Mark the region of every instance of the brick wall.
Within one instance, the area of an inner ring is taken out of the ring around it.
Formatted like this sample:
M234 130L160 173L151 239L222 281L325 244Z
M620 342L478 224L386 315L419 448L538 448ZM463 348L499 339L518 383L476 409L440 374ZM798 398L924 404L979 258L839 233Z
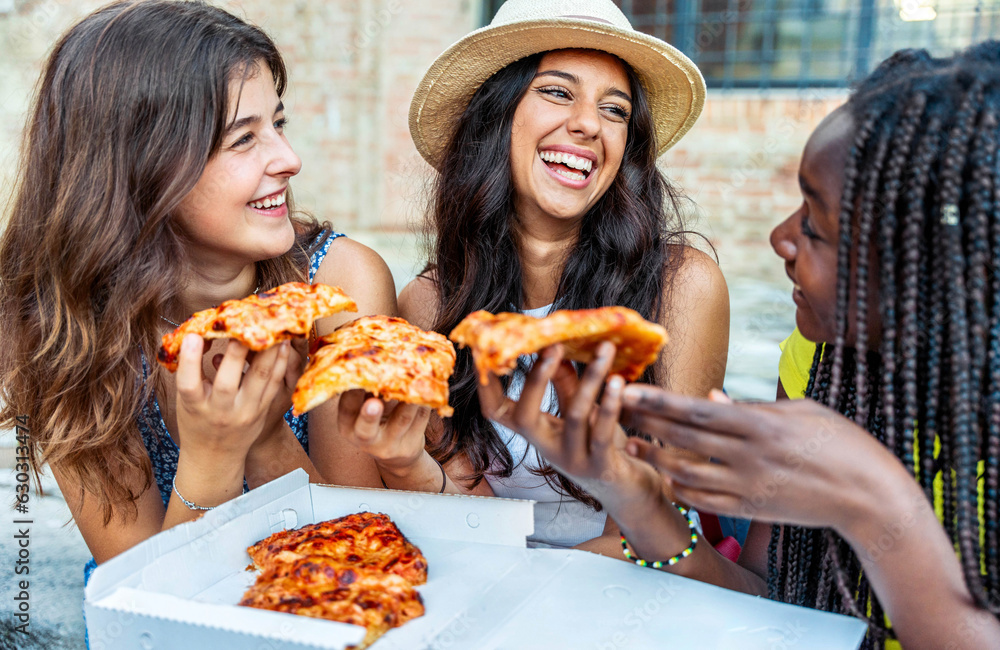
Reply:
M476 0L294 0L278 3L262 0L236 0L215 2L260 25L273 36L286 57L292 81L285 100L291 122L286 132L303 161L303 170L294 183L298 204L343 230L374 245L390 263L400 285L417 265L413 231L419 227L430 170L413 148L407 128L407 113L411 94L427 66L446 47L479 24L482 3ZM842 94L712 94L700 122L662 161L665 170L697 204L693 226L708 235L716 246L726 275L780 281L784 273L767 244L767 232L799 204L795 174L801 147L817 122L844 99ZM32 89L49 48L66 28L104 2L92 0L15 0L13 13L0 7L0 188L0 203L5 199L16 172L16 152Z
M708 236L716 247L726 277L742 277L781 282L785 277L782 265L767 243L771 229L795 210L801 202L797 179L799 157L809 135L822 118L846 100L843 92L772 93L768 95L710 91L703 114L694 128L672 149L661 158L661 167L695 203L693 227Z

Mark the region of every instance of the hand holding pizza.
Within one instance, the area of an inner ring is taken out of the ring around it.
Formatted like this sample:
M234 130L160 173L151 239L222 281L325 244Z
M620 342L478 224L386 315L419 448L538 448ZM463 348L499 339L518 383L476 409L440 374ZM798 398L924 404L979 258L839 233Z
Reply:
M290 344L285 342L254 355L245 374L243 370L247 360L248 348L237 341L229 341L214 380L209 383L202 371L203 340L197 335L189 334L183 338L176 377L177 395L177 418L181 447L186 456L203 460L224 458L242 464L249 449L263 431L274 401L282 384L289 358Z
M392 400L386 401L373 397L367 397L363 390L355 389L342 394L338 407L338 423L341 434L361 450L373 457L380 470L404 473L415 466L425 453L426 438L425 434L431 412L429 407Z
M606 341L597 347L594 359L588 365L581 380L572 365L563 359L563 345L556 345L545 349L528 375L520 399L516 402L505 397L497 377L491 374L486 385L479 385L480 402L485 416L519 433L538 449L547 461L611 509L617 504L626 504L660 495L663 487L663 479L651 465L625 453L627 437L618 422L624 380L615 374L604 383L616 357L616 346ZM541 411L542 401L550 381L555 386L562 418ZM603 398L597 400L603 386Z

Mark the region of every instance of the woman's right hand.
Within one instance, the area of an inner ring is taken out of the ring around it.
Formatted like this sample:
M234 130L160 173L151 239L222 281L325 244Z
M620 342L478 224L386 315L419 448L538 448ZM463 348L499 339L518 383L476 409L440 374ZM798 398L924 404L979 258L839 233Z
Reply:
M338 407L338 426L340 435L374 460L385 486L393 488L436 492L441 491L443 471L425 450L427 442L427 430L431 415L431 408L395 401L385 401L368 395L363 390L351 390L340 396ZM447 490L449 483L446 477L443 482Z
M283 386L291 346L287 341L254 355L244 375L249 349L237 341L229 341L213 382L207 381L202 370L203 341L198 335L190 334L183 339L176 378L178 431L183 455L203 460L216 459L242 463L249 449L261 434L269 420L272 404Z
M616 504L635 504L637 500L662 500L664 485L662 477L651 465L625 452L627 437L618 421L622 406L621 397L625 382L617 375L607 378L616 352L612 343L603 343L580 379L571 363L563 361L563 348L557 345L544 350L528 375L519 400L515 402L506 397L497 378L490 374L488 384L479 386L480 402L485 416L521 434L541 452L542 456L559 471L573 480L613 511ZM541 404L550 382L555 386L562 418L542 411ZM603 396L598 400L603 387Z
M376 397L368 396L363 390L350 390L340 396L338 408L338 423L342 435L364 452L372 456L380 466L403 469L415 464L424 452L426 441L426 431L431 412L428 407L394 401L386 402Z

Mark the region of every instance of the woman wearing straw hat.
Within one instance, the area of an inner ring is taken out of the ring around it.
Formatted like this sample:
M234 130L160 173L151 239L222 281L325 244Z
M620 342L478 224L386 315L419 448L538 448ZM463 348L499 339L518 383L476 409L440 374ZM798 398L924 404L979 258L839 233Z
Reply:
M664 324L672 336L661 363L647 371L644 380L699 396L722 384L726 363L729 321L728 291L716 262L687 245L677 208L678 194L656 167L656 159L692 128L706 97L703 79L691 61L667 43L635 31L611 0L508 0L490 25L459 40L433 63L414 95L410 112L410 130L420 154L439 172L430 212L436 239L426 271L403 290L399 301L403 316L421 326L447 334L464 316L478 309L544 314L553 309L624 305ZM429 425L427 452L422 436L410 435L404 444L379 424L382 404L370 399L357 415L355 442L375 457L388 487L436 490L443 484L450 490L537 500L534 542L556 546L581 546L621 557L615 530L592 495L555 473L516 430L529 436L554 423L536 411L531 423L499 408L503 394L516 399L525 374L519 372L503 390L497 380L479 397L470 353L460 350L451 388L453 418ZM555 412L559 406L550 387L540 410Z

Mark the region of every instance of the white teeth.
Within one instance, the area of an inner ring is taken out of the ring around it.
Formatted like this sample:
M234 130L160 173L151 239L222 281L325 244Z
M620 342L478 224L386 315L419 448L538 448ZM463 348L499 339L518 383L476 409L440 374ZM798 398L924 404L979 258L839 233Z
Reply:
M585 171L589 173L593 167L593 163L591 160L573 155L568 153L547 151L543 151L538 154L543 161L566 165L571 168Z
M286 201L286 192L282 192L281 194L263 199L264 200L255 201L248 203L252 208L259 209L269 209L283 205Z
M560 170L555 170L555 174L556 173L568 179L576 181L583 181L586 177L581 173L576 173Z

